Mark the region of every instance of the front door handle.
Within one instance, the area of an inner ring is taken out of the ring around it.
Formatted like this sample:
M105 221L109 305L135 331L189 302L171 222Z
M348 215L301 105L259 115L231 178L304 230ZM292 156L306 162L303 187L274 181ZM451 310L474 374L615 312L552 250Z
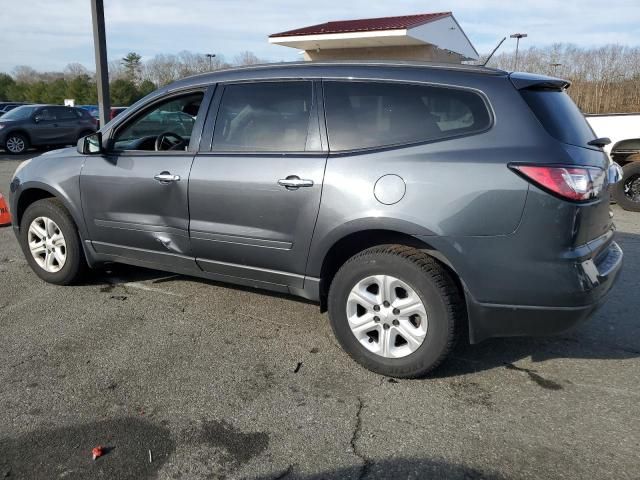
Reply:
M154 178L157 181L162 184L167 184L180 181L181 176L177 175L174 175L169 172L165 171L155 175Z
M314 185L313 180L307 179L300 179L297 175L292 175L282 179L278 180L278 185L285 187L288 189L296 189L300 187L310 187Z

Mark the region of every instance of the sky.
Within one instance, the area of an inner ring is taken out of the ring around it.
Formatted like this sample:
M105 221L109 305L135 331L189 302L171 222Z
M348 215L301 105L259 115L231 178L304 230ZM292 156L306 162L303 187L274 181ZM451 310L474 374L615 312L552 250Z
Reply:
M615 43L632 46L640 46L640 0L540 0L532 1L490 0L324 0L318 1L266 0L104 0L109 60L119 59L133 50L147 59L157 54L174 54L184 50L222 55L229 61L240 52L248 50L269 61L293 61L301 58L296 49L268 44L268 34L333 20L451 11L480 53L488 53L502 37L517 32L525 32L529 35L520 46L542 46L560 42L569 42L586 47ZM28 65L40 71L60 71L68 64L78 62L94 71L90 0L0 0L0 71L10 72L18 65ZM515 49L515 40L507 40L500 52Z

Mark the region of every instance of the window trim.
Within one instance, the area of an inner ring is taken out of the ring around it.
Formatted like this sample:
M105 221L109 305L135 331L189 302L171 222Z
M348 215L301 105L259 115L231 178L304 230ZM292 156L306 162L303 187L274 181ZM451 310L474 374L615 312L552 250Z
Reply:
M472 87L442 83L414 80L363 78L327 77L323 77L321 83L324 116L325 120L326 137L328 144L328 150L331 155L346 155L356 153L370 153L424 145L468 137L482 134L487 132L495 127L496 121L496 117L494 109L487 96L482 90ZM366 83L412 85L423 86L470 92L476 94L483 102L489 116L489 123L485 128L477 130L429 140L423 140L412 142L406 142L351 149L335 150L331 148L331 143L329 129L329 124L326 105L327 101L325 84L329 82L340 83Z
M320 117L320 111L321 91L318 80L314 78L286 78L275 77L267 78L221 81L212 101L207 120L204 127L203 136L203 145L199 152L221 156L269 156L273 157L292 156L298 157L303 156L315 156L328 151L326 132ZM305 149L296 151L286 150L244 150L246 151L216 149L214 145L215 127L217 123L226 87L235 85L246 84L285 83L291 82L308 82L311 86L311 104ZM317 130L320 148L316 150L308 150L309 140L312 130Z
M202 130L205 120L203 117L207 115L215 87L215 83L207 86L200 86L191 88L176 90L164 95L160 94L133 111L112 127L108 134L108 138L106 144L106 154L122 156L121 155L145 156L154 155L182 155L187 154L192 155L198 151L199 146L202 135ZM161 151L149 150L137 150L115 149L114 146L116 136L121 130L140 118L160 104L182 97L197 93L202 93L203 96L196 120L192 132L189 143L186 150L165 150Z

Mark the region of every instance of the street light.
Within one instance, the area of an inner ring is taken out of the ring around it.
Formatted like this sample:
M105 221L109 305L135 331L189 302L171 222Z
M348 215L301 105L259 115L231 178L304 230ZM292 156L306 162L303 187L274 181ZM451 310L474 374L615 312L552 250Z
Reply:
M104 126L110 119L110 104L109 85L105 28L103 0L91 0L91 7L96 67L96 78L98 98L100 126Z
M211 53L208 53L204 55L209 58L209 70L212 70L212 59L216 57L216 55Z
M521 38L526 38L528 35L525 33L516 33L511 35L510 34L510 38L516 38L517 40L516 50L515 59L515 63L514 70L517 70L518 64L518 60L519 42Z

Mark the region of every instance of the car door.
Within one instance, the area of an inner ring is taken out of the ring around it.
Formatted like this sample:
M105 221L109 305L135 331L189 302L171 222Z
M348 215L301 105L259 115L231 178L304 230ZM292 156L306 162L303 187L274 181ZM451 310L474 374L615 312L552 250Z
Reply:
M63 144L71 144L77 142L77 136L79 117L72 108L60 106L62 107L52 107L52 109L56 118L56 135L55 137L56 143Z
M189 174L204 120L199 112L211 98L203 90L176 93L141 108L139 112L115 127L115 131L106 134L109 138L103 141L107 150L104 155L88 157L81 173L81 187L83 211L93 247L97 252L123 259L180 269L196 269L190 246L188 231L189 214L187 197ZM175 112L181 112L192 118L191 128L186 130L181 126L164 121Z
M34 112L33 119L34 124L30 127L30 136L33 144L40 145L46 145L50 143L56 143L55 140L58 136L58 121L53 108L51 107L45 107Z
M319 208L326 158L326 142L320 129L320 112L318 106L318 87L313 81L291 81L263 81L221 85L216 92L203 134L203 145L210 145L210 151L201 151L196 156L190 177L189 198L191 243L198 265L207 272L222 276L249 279L259 286L286 291L288 287L302 288L307 256Z

